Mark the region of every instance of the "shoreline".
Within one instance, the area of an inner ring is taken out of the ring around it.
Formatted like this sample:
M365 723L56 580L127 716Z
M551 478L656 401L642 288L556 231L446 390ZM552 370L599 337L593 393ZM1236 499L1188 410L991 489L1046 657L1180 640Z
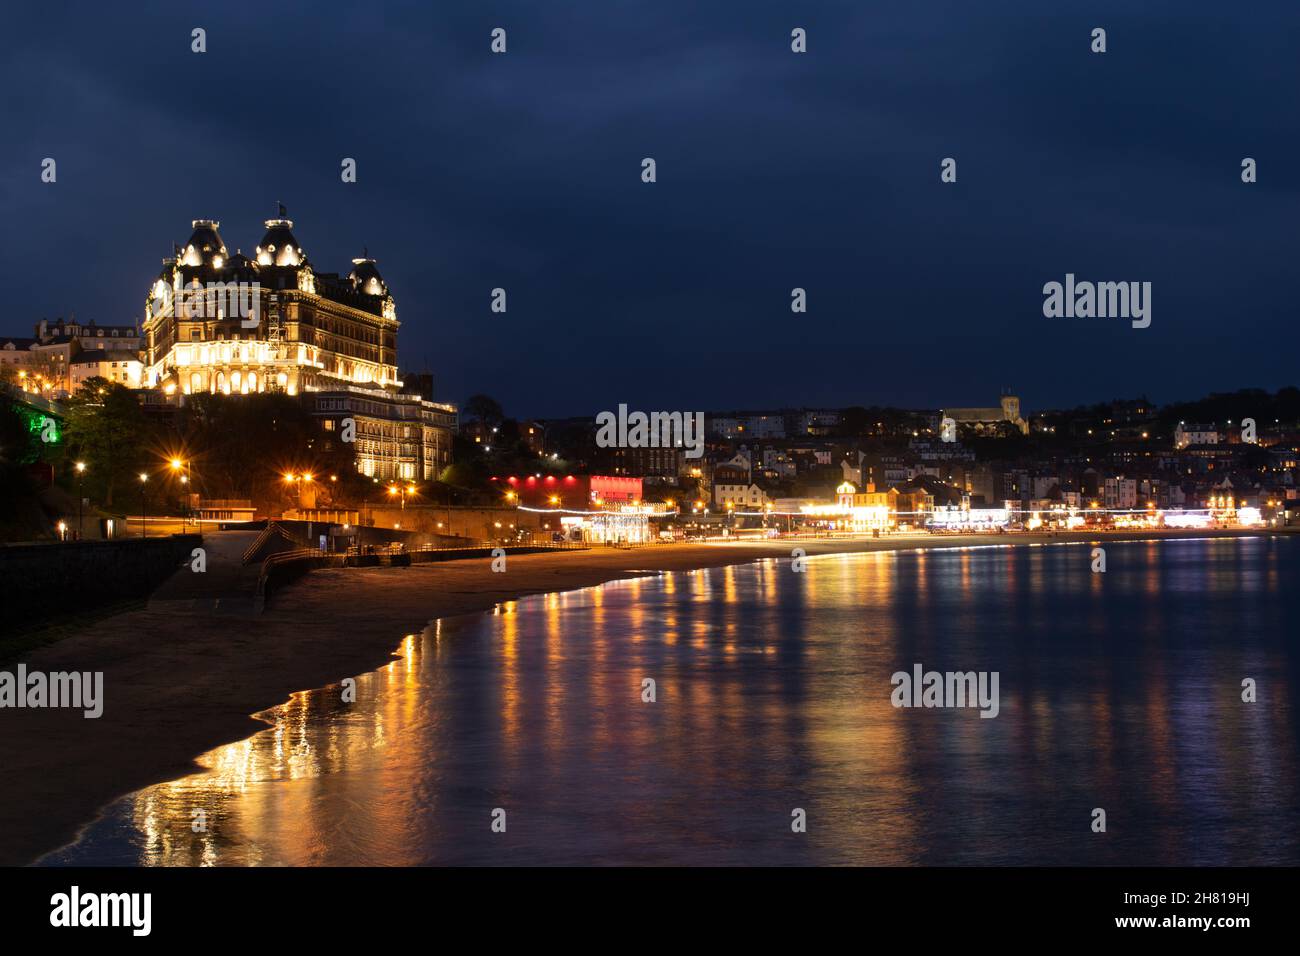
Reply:
M0 801L0 866L26 865L77 840L111 803L136 790L203 770L196 758L217 747L247 738L269 725L253 716L284 704L292 694L380 668L392 660L403 638L434 619L487 611L500 603L535 594L574 590L655 572L685 571L790 557L792 548L803 548L808 556L969 548L1276 536L1274 530L1252 530L1023 533L1008 535L902 535L877 539L804 539L653 545L626 550L609 549L509 556L506 573L491 573L489 558L396 567L316 570L280 592L263 615L253 618L143 609L100 620L86 632L35 650L23 659L30 671L103 671L106 702L102 718L86 721L80 710L20 709L0 711L0 763L9 771Z

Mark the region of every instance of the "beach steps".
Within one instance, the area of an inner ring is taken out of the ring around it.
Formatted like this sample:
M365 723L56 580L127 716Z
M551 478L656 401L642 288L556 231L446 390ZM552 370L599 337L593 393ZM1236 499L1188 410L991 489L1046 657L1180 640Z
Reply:
M195 572L189 563L184 564L150 596L147 606L149 610L179 615L188 615L250 617L255 615L255 601L261 564L245 565L242 556L260 534L258 530L205 532L202 546L205 552L206 568L203 572Z

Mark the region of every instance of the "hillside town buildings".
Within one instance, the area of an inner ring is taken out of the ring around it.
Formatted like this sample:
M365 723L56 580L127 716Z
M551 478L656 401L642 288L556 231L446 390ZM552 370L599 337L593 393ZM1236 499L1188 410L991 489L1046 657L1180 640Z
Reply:
M888 532L907 527L959 531L1144 525L1189 527L1283 522L1299 511L1296 462L1300 457L1300 420L1261 422L1257 440L1240 439L1228 421L1193 424L1173 419L1147 399L1122 400L1072 411L1024 413L1018 395L1001 395L998 406L917 410L881 409L725 411L705 414L708 453L696 462L678 462L677 475L632 450L617 457L620 474L645 478L647 494L692 503L686 511L693 519L729 522L731 527L770 526L772 516L850 532ZM940 431L944 417L955 421L954 434L944 437ZM564 447L563 456L582 464L582 453Z

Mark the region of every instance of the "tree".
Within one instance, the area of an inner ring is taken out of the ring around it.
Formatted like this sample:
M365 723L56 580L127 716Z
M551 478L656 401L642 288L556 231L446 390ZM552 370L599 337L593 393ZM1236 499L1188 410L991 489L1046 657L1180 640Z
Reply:
M41 512L26 470L27 466L39 460L42 451L37 431L32 430L30 418L24 414L18 403L5 392L0 390L0 540L28 540L41 534Z
M134 471L141 459L146 439L146 423L136 398L132 391L123 385L110 382L100 376L86 381L66 403L67 417L65 436L69 447L76 449L77 457L86 462L89 473L102 488L105 506L112 506L115 487Z
M331 473L346 478L355 473L354 444L341 442L338 435L323 432L318 421L293 397L278 392L230 396L218 393L197 393L188 398L179 420L177 441L187 458L192 461L196 484L207 497L245 499L263 502L278 502L286 492L285 474L311 474L325 486Z
M441 474L438 479L441 483L462 491L485 491L488 487L489 469L480 446L458 435L453 437L452 448L452 462Z
M494 399L484 394L476 394L468 398L464 405L464 413L469 418L490 426L499 425L505 418L503 407Z
M7 394L0 392L0 470L7 476L21 474L25 466L40 459L41 452L40 440L28 417L23 414L18 403Z
M26 372L25 379L31 389L49 397L49 393L61 389L66 383L68 377L66 364L53 354L46 352L31 352L29 360L21 370Z

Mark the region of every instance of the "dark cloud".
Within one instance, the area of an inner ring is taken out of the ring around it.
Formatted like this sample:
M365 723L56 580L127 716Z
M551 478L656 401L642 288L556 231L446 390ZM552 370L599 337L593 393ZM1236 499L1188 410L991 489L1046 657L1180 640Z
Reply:
M11 276L5 331L19 334L41 316L69 313L114 323L137 318L158 263L195 217L218 217L227 244L249 250L280 199L317 268L340 271L367 244L398 298L403 365L432 367L446 398L488 390L516 414L574 414L617 405L701 407L828 403L974 404L1013 384L1029 408L1140 393L1167 399L1225 388L1290 384L1297 192L1288 167L1300 144L1293 108L1300 20L1295 4L1109 3L1060 9L1039 3L740 3L230 4L188 12L175 4L29 5L10 13L1 49L5 145L0 157L0 250ZM1152 281L1154 322L1141 332L1120 321L1043 319L1040 287L1069 271L1085 278ZM808 288L810 314L794 318L787 307L792 286ZM489 290L507 287L511 311L496 318L488 312ZM495 25L508 29L510 53L492 57L487 36ZM1259 159L1261 182L1239 183L1241 157ZM941 157L958 158L958 184L938 183ZM789 30L808 28L810 53L789 53ZM1091 27L1108 29L1109 53L1088 53ZM43 156L59 160L58 185L38 182ZM657 158L659 183L639 183L641 157ZM358 184L338 181L343 156L359 160ZM188 52L192 27L208 30L208 54Z

